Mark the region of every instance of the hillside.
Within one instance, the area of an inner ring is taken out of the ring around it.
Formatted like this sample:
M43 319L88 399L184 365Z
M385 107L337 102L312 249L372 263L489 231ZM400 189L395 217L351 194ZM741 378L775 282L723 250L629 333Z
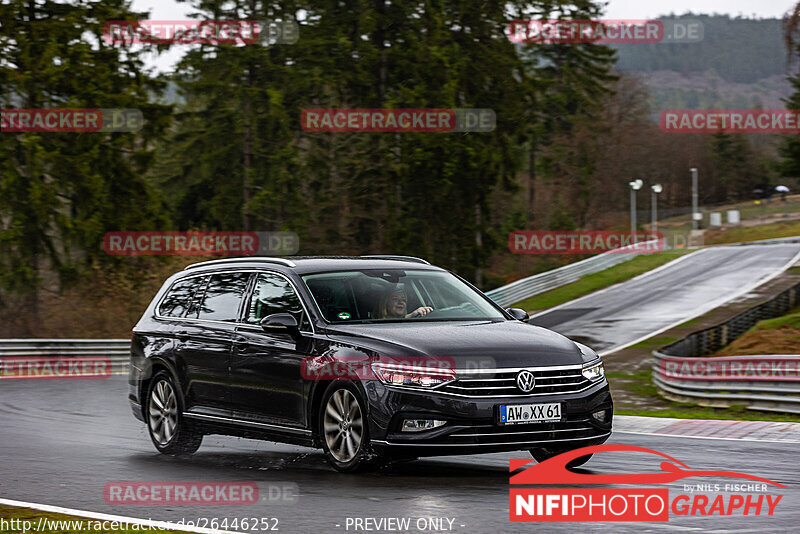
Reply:
M702 15L686 14L678 17L667 15L660 17L702 21L705 34L701 42L680 44L628 44L612 45L618 52L617 67L621 72L635 74L651 89L653 112L673 108L784 108L782 99L789 96L791 89L786 77L790 70L783 41L782 25L780 19L756 19L732 18L726 15ZM794 71L800 63L796 58L790 67Z

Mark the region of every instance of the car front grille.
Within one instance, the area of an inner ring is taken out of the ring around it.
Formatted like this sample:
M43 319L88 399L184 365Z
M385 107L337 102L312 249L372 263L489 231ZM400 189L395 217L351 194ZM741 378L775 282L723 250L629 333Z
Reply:
M542 395L580 392L591 387L591 381L581 375L581 367L574 368L553 370L539 369L530 369L535 378L535 384L533 390L526 393L519 389L516 382L516 378L519 371L505 371L499 370L493 373L483 373L479 375L468 375L458 376L457 380L439 387L436 391L444 392L457 395L473 397L526 397Z

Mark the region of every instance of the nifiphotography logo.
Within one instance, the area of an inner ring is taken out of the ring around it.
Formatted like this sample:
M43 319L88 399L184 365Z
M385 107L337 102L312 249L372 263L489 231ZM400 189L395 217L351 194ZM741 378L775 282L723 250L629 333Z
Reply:
M510 487L510 521L520 522L591 521L618 522L644 521L651 522L668 522L671 516L724 516L773 515L783 495L768 494L768 485L785 489L784 485L756 476L738 472L711 470L696 470L665 454L648 448L618 444L585 447L567 452L527 468L510 476L510 485L567 485L572 487ZM570 471L567 467L570 462L587 455L606 452L648 453L659 457L661 472L625 474L595 474ZM669 487L645 487L666 484L691 477L717 477L729 479L747 479L748 483L722 483L684 484L679 494L670 500ZM512 459L509 466L512 473L533 461L528 459ZM603 487L583 488L574 486L591 485L613 486L622 484L640 486L635 488ZM708 495L699 492L711 492L717 495Z

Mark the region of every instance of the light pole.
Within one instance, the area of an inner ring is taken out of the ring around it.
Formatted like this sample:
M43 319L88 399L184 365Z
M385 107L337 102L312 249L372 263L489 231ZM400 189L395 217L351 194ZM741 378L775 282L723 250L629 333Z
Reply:
M698 227L698 221L697 217L698 211L698 187L697 168L692 168L690 169L692 176L692 229L697 231Z
M631 217L630 215L631 232L632 238L634 243L636 243L636 226L637 228L636 219L636 193L643 185L643 181L639 179L635 180L628 183L631 189Z
M663 188L661 184L656 184L651 186L652 193L651 196L651 232L655 235L657 232L657 197L660 192L662 192Z

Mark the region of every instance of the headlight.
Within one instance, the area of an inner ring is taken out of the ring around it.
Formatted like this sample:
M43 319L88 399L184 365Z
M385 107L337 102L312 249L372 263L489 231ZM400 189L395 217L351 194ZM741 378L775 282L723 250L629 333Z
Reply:
M587 367L582 370L582 375L586 378L592 381L596 381L602 379L604 376L604 371L603 362L598 363Z
M395 386L401 386L423 388L432 388L451 381L455 380L455 372L450 369L437 369L421 367L388 364L375 362L371 366L374 373L379 380L385 384Z

